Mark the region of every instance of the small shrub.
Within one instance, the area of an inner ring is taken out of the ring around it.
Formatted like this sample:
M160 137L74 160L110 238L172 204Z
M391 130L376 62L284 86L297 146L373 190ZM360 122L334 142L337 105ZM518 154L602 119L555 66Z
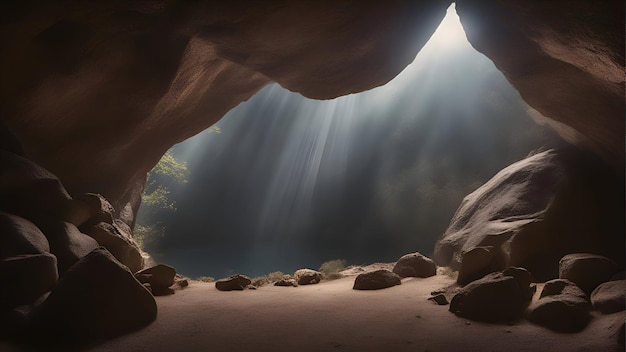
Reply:
M289 275L287 275L279 271L275 271L277 272L272 272L266 275L267 279L271 282L275 282L283 279L287 279Z
M341 278L343 276L339 273L346 269L347 261L342 259L334 259L336 260L325 261L320 267L319 271L323 274L323 278L327 280L332 280Z
M216 281L215 278L208 276L201 276L196 279L197 281L208 282L212 282Z

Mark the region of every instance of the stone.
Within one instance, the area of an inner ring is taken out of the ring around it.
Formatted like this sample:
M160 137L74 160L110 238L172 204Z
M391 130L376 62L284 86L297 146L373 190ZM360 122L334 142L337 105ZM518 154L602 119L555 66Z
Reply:
M429 258L418 252L407 254L398 259L394 266L392 271L401 277L419 277L424 278L436 275L436 264Z
M447 299L444 294L440 293L428 298L428 300L438 305L448 305L449 303Z
M617 265L611 260L603 256L585 253L576 253L564 256L559 263L559 278L567 279L573 282L589 295L598 285L609 280L618 270Z
M292 278L282 278L274 283L274 286L287 287L298 287L298 284L296 280Z
M5 258L0 261L0 283L2 283L2 289L0 289L0 311L14 308L23 305L30 305L41 296L52 289L58 281L57 261L54 255L47 253L41 254L28 254Z
M513 277L517 281L520 288L525 295L525 299L530 301L536 291L536 286L530 284L534 281L533 280L532 275L526 269L517 267L510 267L501 272L504 275Z
M515 277L505 275L500 272L496 272L487 275L480 279L474 281L461 288L451 301L449 310L458 316L474 320L491 322L508 321L516 319L520 316L530 300L527 293L529 287L520 287L519 281Z
M0 211L0 259L23 254L40 254L50 252L50 247L48 241L44 235L38 227L30 221L15 215L8 214Z
M61 275L82 258L100 246L96 240L80 232L76 226L70 223L61 221L54 221L45 223L45 232L50 244L50 251L57 257L59 275Z
M81 202L87 206L90 215L87 222L87 227L95 225L102 222L113 225L115 215L115 209L104 196L94 193L84 193L75 197L76 200ZM81 203L75 202L76 206L80 206Z
M244 290L247 286L251 284L251 279L244 275L236 274L216 281L215 284L216 289L223 291Z
M141 251L136 243L128 233L121 232L118 227L104 222L102 222L87 230L85 233L97 241L100 245L104 247L115 256L118 261L125 265L133 272L137 272L143 268L144 263Z
M625 310L626 280L619 280L617 281L611 281L600 284L591 294L591 302L594 308L595 309L604 314L609 314Z
M61 220L71 223L77 227L79 227L83 225L92 218L92 210L90 206L86 203L78 199L74 198L68 201L62 213Z
M53 217L60 217L67 203L71 198L59 180L56 176L33 161L6 151L0 150L0 187L0 210L23 217L37 224L42 218Z
M383 289L395 286L401 284L401 280L399 275L388 270L382 269L374 271L360 274L356 277L354 282L353 289L358 290L374 290Z
M322 275L320 272L310 269L298 269L294 274L295 279L298 285L302 285L315 284L320 283Z
M104 338L108 338L129 332L147 325L157 318L157 304L148 290L137 281L127 267L118 262L105 248L99 248L82 258L63 275L46 300L32 312L30 325L33 330L37 332L38 340L45 344L87 343Z
M173 267L166 265L162 264L158 264L158 265L138 271L135 275L135 277L139 282L144 283L149 283L154 291L155 287L157 290L168 288L174 284L174 280L176 275L176 271Z
M496 251L493 246L478 246L470 249L462 253L462 257L457 279L457 283L464 285L477 279L481 278L487 274L497 271L500 269L498 264L494 261L494 251Z
M530 271L535 279L545 281L558 277L560 258L576 249L592 248L617 260L624 257L624 236L623 221L618 221L620 211L623 219L624 201L616 196L623 187L622 181L618 181L596 158L567 147L536 153L505 168L483 185L465 197L442 237L436 242L434 260L440 266L448 266L457 271L462 267L463 254L480 247L493 247L494 258L490 261L485 251L476 252L483 266L489 262L487 271L495 269L502 270L510 266L523 267ZM591 175L587 170L599 170Z
M570 281L562 279L547 281L538 301L532 303L529 307L526 315L528 320L538 325L560 332L577 332L582 330L587 324L591 317L590 315L591 305L585 293L578 287Z

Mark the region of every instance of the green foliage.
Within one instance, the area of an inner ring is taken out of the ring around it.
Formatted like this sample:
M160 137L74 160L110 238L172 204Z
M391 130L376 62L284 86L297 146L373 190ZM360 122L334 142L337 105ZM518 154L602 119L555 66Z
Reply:
M179 161L174 157L171 149L166 152L155 166L148 174L148 180L152 180L154 183L153 175L158 175L165 176L169 181L169 183L176 183L183 184L187 183L187 178L189 175L189 171L186 162ZM162 188L163 184L158 184L155 188Z

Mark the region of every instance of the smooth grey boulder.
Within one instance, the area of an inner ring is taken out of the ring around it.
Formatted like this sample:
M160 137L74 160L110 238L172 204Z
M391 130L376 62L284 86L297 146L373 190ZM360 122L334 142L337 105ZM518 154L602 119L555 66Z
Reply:
M591 302L594 308L595 309L604 314L609 314L625 310L626 280L619 280L617 281L609 281L601 284L591 293Z
M586 253L575 253L564 256L559 262L559 278L569 280L573 282L584 291L588 296L600 284L610 280L612 276L618 272L618 268L615 262L608 258L598 255Z
M374 290L383 289L395 286L401 284L401 279L399 275L388 270L382 269L374 271L360 274L356 277L354 282L353 289L358 290Z

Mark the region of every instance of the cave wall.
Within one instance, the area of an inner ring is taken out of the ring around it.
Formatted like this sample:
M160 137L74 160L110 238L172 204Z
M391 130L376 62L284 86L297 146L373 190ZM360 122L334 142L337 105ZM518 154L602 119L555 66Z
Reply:
M385 84L409 64L440 22L451 1L265 1L238 1L222 2L168 1L20 2L4 5L0 20L0 75L0 119L19 141L25 154L59 176L70 193L98 192L107 196L125 221L132 222L147 173L169 147L212 125L233 107L250 97L271 81L311 98L328 99ZM624 162L624 1L524 1L459 0L456 7L471 44L490 58L526 100L568 141L594 151L622 171Z

